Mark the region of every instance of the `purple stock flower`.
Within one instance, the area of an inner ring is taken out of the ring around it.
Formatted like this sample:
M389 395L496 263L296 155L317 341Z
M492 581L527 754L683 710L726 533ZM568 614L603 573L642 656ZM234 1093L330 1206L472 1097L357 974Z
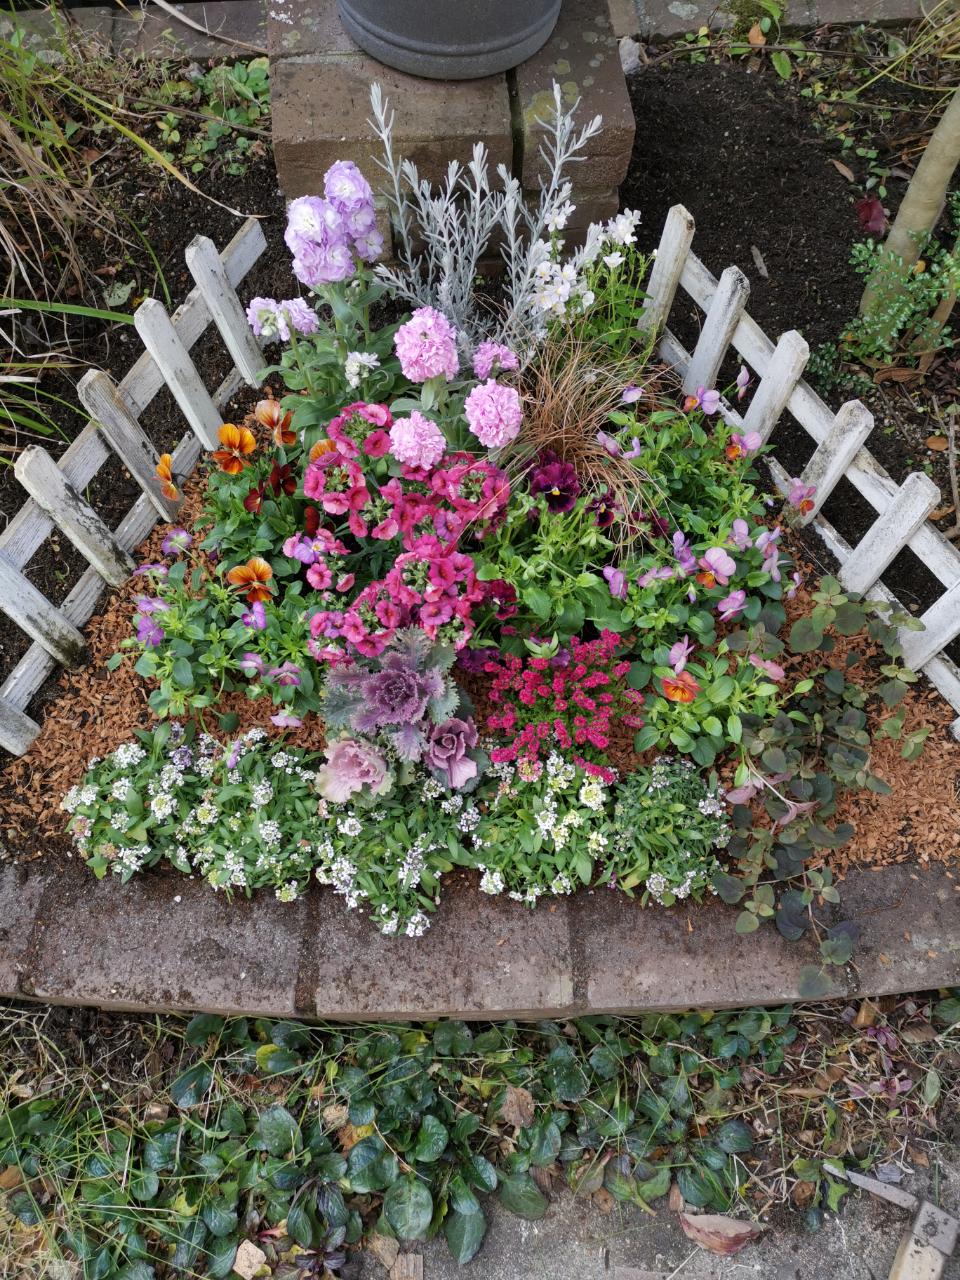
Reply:
M327 171L324 177L324 194L328 201L343 215L354 214L373 208L373 193L368 183L356 165L351 161L336 161Z
M293 256L293 270L298 279L310 287L346 280L356 272L348 237L349 233L340 210L330 201L313 196L304 196L293 200L288 208L288 220L284 238L288 248Z
M574 467L570 463L559 460L552 460L535 468L530 477L530 492L535 495L543 493L549 510L556 513L571 511L582 489Z
M246 313L248 321L254 334L268 340L277 339L289 343L292 330L307 336L317 331L319 324L319 319L315 311L303 298L293 298L280 301L270 298L256 297L249 303Z
M612 596L619 599L627 598L627 580L625 574L618 568L608 565L603 568L602 573L608 584Z
M161 549L164 555L178 554L188 549L192 543L194 537L184 528L175 528L170 531L164 539L161 545Z
M743 611L746 601L746 591L739 589L730 593L724 598L718 602L717 608L721 621L729 621Z
M523 416L521 400L515 388L488 379L474 387L466 398L464 406L464 413L470 429L484 447L490 449L499 448L512 441L519 434Z
M412 382L423 382L442 375L449 381L457 375L459 364L455 331L445 316L434 308L422 307L413 312L411 318L397 329L394 339L395 348L404 376Z
M475 375L478 380L483 381L490 377L497 365L500 371L516 370L518 366L518 359L515 353L505 345L489 341L484 341L479 344L473 356L473 366Z

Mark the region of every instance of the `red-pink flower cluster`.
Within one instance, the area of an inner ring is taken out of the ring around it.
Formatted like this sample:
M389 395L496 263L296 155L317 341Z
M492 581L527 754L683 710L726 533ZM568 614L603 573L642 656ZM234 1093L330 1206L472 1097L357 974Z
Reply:
M376 464L389 450L390 412L385 406L356 403L347 407L328 425L326 442L314 447L304 478L304 493L332 517L345 517L353 538L399 543L390 572L362 589L345 608L325 607L311 616L312 652L319 661L344 661L352 650L369 657L379 655L400 626L420 626L430 636L463 648L473 631L472 607L486 598L485 587L476 580L472 558L456 548L466 534L480 538L504 515L511 488L506 474L488 461L465 453L444 454L435 468L404 465L384 483L377 483L375 468L383 478L385 463ZM338 578L326 565L325 554L353 554L339 541L333 550L297 534L285 543L285 552L309 565L309 582L320 591L333 585L342 594L353 585L352 576ZM341 604L329 595L327 605Z
M484 664L484 671L494 677L489 694L490 701L502 709L487 716L487 729L510 738L508 744L490 751L493 762L511 762L521 759L535 760L557 749L586 771L611 783L616 775L606 761L616 723L636 728L643 724L635 710L644 697L625 683L630 664L615 657L621 638L605 630L598 639L586 642L573 638L561 659L505 655Z

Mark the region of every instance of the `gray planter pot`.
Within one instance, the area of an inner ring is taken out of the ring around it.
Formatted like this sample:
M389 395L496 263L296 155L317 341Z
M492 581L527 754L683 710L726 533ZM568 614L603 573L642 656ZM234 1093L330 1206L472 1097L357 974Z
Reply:
M501 72L526 60L546 42L555 26L562 0L337 0L341 19L348 33L361 48L385 64L411 74L438 79L470 79Z

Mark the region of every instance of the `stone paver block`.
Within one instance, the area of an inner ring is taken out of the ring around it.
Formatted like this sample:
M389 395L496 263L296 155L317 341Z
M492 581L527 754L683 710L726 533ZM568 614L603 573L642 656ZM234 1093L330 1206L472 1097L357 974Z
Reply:
M307 57L326 56L361 52L346 31L340 19L336 0L271 0L267 21L267 41L271 60L294 56Z
M105 54L110 52L116 10L109 6L92 6L84 8L58 10L55 19L48 8L0 13L0 36L8 38L18 26L26 33L25 45L29 48L38 49L48 46L56 48L61 40L58 33L61 27L75 27L84 35L96 40L103 48Z
M33 922L45 890L51 879L51 874L34 866L5 864L0 867L0 997L13 997L17 994L20 978L30 947L33 931Z
M897 25L916 21L924 15L920 0L868 0L823 0L814 0L819 24L847 24L868 21L876 25Z
M98 882L85 867L75 865L60 873L55 891L47 895L38 924L39 939L34 971L23 985L24 994L60 1002L130 1010L155 1008L295 1016L300 939L306 927L307 902L283 903L264 893L249 901L239 893L230 901L201 880L175 876L141 876L122 886L116 879Z
M474 882L463 879L450 883L427 933L419 939L389 938L377 933L368 919L326 899L325 916L328 921L314 940L316 971L316 1010L318 1017L349 1018L515 1017L542 1017L547 1009L559 1016L572 1009L573 987L566 902L562 901L532 911L508 900L481 895Z
M625 36L635 36L639 30L639 24L636 0L608 0L609 15L613 34L618 40Z
M522 177L524 185L534 189L547 168L539 152L545 131L538 121L551 118L553 108L553 82L560 84L564 106L571 107L579 98L578 123L582 125L598 114L603 117L602 132L589 143L584 160L575 165L577 185L590 189L615 188L624 180L629 164L635 130L634 116L620 60L618 43L605 0L565 0L554 35L538 53L517 68L515 73L523 135Z
M114 36L115 48L147 58L163 58L174 57L236 59L256 56L253 50L246 50L228 42L232 40L261 48L265 46L266 18L263 0L192 0L174 7L185 16L212 33L208 36L181 22L164 10L151 6L117 15Z
M591 1013L625 1012L631 1009L675 1009L693 1007L734 1007L789 1000L796 991L800 967L817 959L815 947L804 942L786 945L773 928L763 928L746 937L734 934L734 912L717 902L704 907L644 908L618 894L581 895L572 902L573 936L580 948L576 965L586 975L582 995ZM843 969L832 972L832 996L848 995L850 986Z
M729 16L718 11L715 0L636 0L640 36L644 40L653 42L670 40L688 32L694 32L705 26L717 31L731 22Z
M370 126L370 86L378 81L395 114L394 153L416 163L422 176L433 184L444 179L449 160L470 161L474 142L481 138L488 147L491 168L511 164L512 144L509 98L505 77L498 76L457 83L423 79L388 69L362 53L329 57L280 59L272 68L272 118L275 160L282 188L287 195L315 191L324 172L336 159L353 159L374 187L380 187L383 174L376 162L381 147Z

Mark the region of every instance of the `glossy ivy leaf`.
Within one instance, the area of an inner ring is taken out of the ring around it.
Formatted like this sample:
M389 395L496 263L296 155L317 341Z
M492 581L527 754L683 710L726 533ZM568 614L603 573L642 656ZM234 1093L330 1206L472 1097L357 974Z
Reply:
M224 1027L224 1018L210 1014L197 1014L188 1024L184 1033L184 1037L187 1043L195 1047L202 1047L211 1036L219 1037Z
M387 1220L397 1237L402 1240L424 1239L433 1217L433 1199L427 1185L412 1173L400 1178L389 1187L384 1198L383 1209Z
M360 1193L367 1193L382 1190L391 1184L398 1175L399 1169L396 1156L388 1150L380 1138L373 1136L367 1136L355 1144L351 1149L347 1158L347 1176L354 1191Z
M468 1156L463 1166L464 1175L473 1186L482 1191L491 1192L495 1190L498 1184L498 1176L495 1168L484 1156L475 1153Z
M461 1265L473 1260L479 1250L486 1232L486 1220L482 1212L463 1213L456 1210L448 1215L444 1223L444 1234L452 1256Z
M276 1158L284 1158L300 1149L301 1141L299 1125L290 1112L280 1105L275 1105L270 1107L261 1114L258 1124L258 1133L267 1151Z
M448 1131L441 1121L432 1115L428 1114L423 1118L416 1142L412 1152L413 1159L420 1162L431 1163L439 1159L448 1145L449 1137Z
M237 1236L229 1236L212 1240L207 1247L207 1259L206 1266L208 1274L215 1280L223 1280L233 1274L233 1264L236 1258L239 1243Z
M182 1073L173 1083L170 1090L171 1099L175 1106L184 1109L197 1105L205 1096L212 1080L212 1072L205 1063L199 1063Z
M290 1208L286 1218L286 1226L288 1235L298 1244L307 1249L313 1247L316 1231L303 1196Z
M533 1221L542 1218L548 1210L549 1203L529 1173L520 1173L504 1179L500 1185L499 1198L504 1207L518 1216Z

